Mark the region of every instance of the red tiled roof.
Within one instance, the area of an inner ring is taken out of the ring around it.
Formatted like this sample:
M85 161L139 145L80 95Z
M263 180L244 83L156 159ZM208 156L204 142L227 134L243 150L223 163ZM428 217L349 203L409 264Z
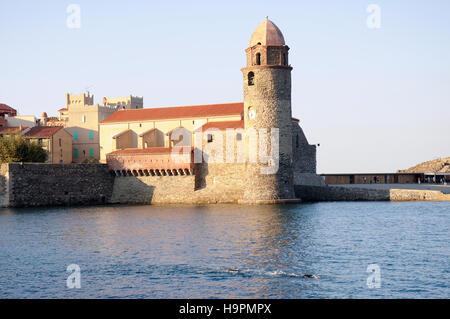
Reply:
M200 105L192 106L167 107L159 108L130 109L124 110L120 110L114 113L100 123L128 122L167 119L184 118L192 118L213 116L217 116L240 115L243 111L243 103L228 103L226 104Z
M52 136L58 131L63 128L61 127L63 126L34 126L36 127L32 127L29 131L24 134L24 136L32 138L47 138Z
M5 104L0 103L0 113L8 113L10 115L16 115L17 113L17 111L9 106Z
M58 112L65 111L69 110L67 109L69 108L62 108L58 110Z
M111 152L105 155L130 155L151 154L168 154L172 152L173 148L163 147L152 147L148 148L142 148L144 149L138 148L128 148ZM191 149L193 149L192 146Z
M244 121L243 120L239 121L228 121L214 122L216 121L206 123L200 128L195 131L200 131L200 130L204 131L208 129L217 129L221 130L232 129L244 128Z
M6 127L1 129L0 130L0 134L2 134L14 132L19 131L20 127ZM22 131L28 128L29 127L23 126L22 125L22 130L20 131Z

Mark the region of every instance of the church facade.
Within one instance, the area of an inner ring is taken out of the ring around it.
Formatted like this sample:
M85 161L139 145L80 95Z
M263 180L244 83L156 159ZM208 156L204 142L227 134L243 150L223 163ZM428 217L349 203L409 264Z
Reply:
M321 179L316 174L316 146L309 144L297 119L292 117L291 98L291 67L289 63L289 49L279 28L271 21L266 18L252 34L249 46L246 50L246 66L241 69L243 76L243 102L223 104L119 110L100 123L100 161L108 163L110 170L115 173L116 202L124 202L132 192L148 198L148 202L184 202L207 203L213 202L272 203L298 201L300 196L295 194L295 185L321 184Z

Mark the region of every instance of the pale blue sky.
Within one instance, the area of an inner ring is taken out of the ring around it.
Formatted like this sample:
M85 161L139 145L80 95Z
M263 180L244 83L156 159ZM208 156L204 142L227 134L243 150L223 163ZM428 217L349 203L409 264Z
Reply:
M240 69L245 63L245 52L252 32L266 15L278 25L291 49L290 62L293 67L293 116L299 118L310 143L320 143L318 150L318 173L395 171L435 157L450 155L450 1L363 0L295 1L116 1L0 1L0 101L18 109L20 114L39 116L43 111L56 116L59 108L64 106L65 92L80 93L88 86L95 97L95 102L100 103L103 96L124 96L130 94L144 96L144 107L188 105L242 101L242 77ZM81 6L81 29L66 28L66 8L71 2ZM366 7L373 2L381 7L381 29L368 29Z

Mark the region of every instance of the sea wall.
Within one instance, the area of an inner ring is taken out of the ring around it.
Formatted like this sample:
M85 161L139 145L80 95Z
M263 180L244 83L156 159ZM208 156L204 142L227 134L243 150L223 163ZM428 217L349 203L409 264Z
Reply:
M110 202L125 204L131 203L136 204L169 204L173 203L194 204L223 203L236 203L242 199L245 185L245 164L218 164L197 164L194 170L196 175L148 176L116 176L114 182L113 193Z
M0 203L1 207L18 207L76 205L92 205L108 203L112 195L114 178L110 173L106 164L53 164L31 163L22 164L18 163L1 164L0 175Z
M440 191L424 190L396 189L385 189L363 188L350 187L328 186L301 186L297 185L295 188L296 195L306 202L335 201L450 201L450 194L444 194Z
M194 170L195 174L156 176L142 176L138 175L120 176L114 176L105 164L26 164L15 163L0 165L0 207L18 207L113 204L193 204L228 203L245 203L244 196L245 189L252 185L245 173L246 169L246 164L205 164L197 165ZM314 178L310 185L295 185L296 196L305 202L326 201L450 201L450 194L444 194L440 191L426 190L396 189L385 189L333 186L321 186L313 185Z

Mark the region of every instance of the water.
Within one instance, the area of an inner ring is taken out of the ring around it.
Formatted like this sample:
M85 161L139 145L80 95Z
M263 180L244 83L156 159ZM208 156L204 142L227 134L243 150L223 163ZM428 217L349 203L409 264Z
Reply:
M127 206L37 209L0 209L0 298L6 298L446 298L450 298L449 253L449 203L427 202L392 203L388 202L354 203L340 202L277 206L243 206L225 205L193 207L189 206ZM68 289L66 285L68 264L78 264L81 269L81 289ZM366 281L369 275L366 271L369 264L377 264L381 270L381 288L368 289ZM320 279L303 279L302 274L318 274Z

